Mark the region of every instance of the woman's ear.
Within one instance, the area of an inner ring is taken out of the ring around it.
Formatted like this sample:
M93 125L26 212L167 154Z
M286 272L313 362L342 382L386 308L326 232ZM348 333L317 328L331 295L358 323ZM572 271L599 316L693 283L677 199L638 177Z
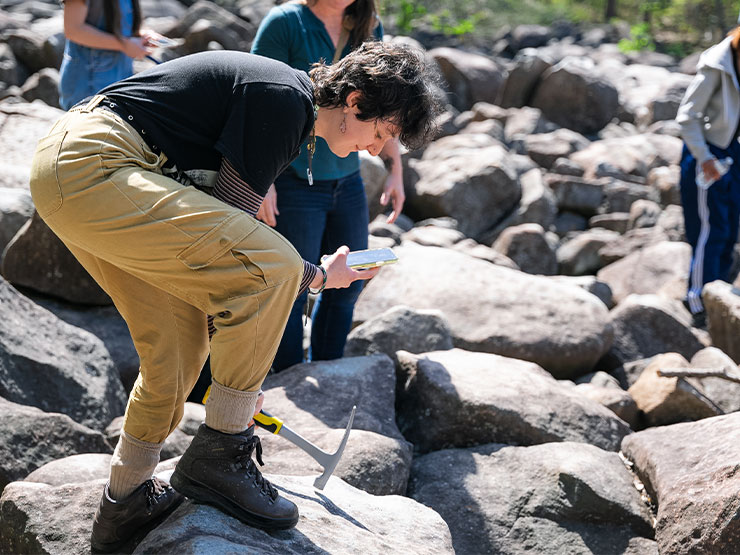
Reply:
M347 95L346 100L346 104L348 107L353 109L357 107L357 105L361 99L362 94L359 90L354 90Z

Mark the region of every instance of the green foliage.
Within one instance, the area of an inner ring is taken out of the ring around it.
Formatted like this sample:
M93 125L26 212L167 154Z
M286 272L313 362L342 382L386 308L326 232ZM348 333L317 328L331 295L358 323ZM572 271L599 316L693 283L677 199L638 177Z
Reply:
M449 36L459 36L471 33L475 30L476 23L482 19L483 15L479 12L461 20L457 20L447 8L439 13L431 15L430 20L433 29Z
M631 27L629 39L621 39L618 44L619 50L625 53L633 51L639 51L646 50L655 51L655 43L652 36L650 26L648 23L644 22Z
M415 23L418 19L426 14L426 9L423 5L418 5L412 1L408 0L400 0L397 10L397 13L395 23L399 30L406 33L410 33L415 28Z
M560 19L583 24L604 24L609 0L378 0L383 22L390 25L389 31L408 34L417 29L426 28L452 36L472 37L483 43L490 40L502 27L523 24L536 24L549 25ZM717 42L731 29L735 27L740 9L740 0L612 0L617 20L626 23L631 29L630 37L624 40L620 47L625 51L656 49L679 57Z

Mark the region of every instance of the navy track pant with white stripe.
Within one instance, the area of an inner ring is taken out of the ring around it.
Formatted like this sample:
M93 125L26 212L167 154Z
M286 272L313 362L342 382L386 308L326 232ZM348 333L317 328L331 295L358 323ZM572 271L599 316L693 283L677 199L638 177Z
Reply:
M701 293L704 285L715 280L728 280L731 269L734 245L738 238L738 222L740 218L740 143L734 139L726 150L710 144L709 149L718 160L730 156L734 161L728 173L705 190L696 186L696 161L685 145L682 152L680 188L687 240L692 246L692 257L687 295L687 300L692 314L703 311Z

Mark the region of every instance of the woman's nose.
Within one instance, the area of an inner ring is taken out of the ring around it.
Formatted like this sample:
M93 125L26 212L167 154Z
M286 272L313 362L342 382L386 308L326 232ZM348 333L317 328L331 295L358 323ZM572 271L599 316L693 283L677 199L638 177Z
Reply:
M366 148L371 155L376 156L381 152L385 144L385 140L378 139Z

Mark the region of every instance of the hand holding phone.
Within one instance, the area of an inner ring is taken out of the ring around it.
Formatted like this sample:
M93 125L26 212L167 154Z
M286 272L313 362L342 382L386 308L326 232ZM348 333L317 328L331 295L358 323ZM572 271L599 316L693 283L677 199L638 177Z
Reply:
M347 265L352 268L358 270L372 268L394 263L399 260L391 248L380 248L378 249L372 249L350 252L347 256Z
M173 39L159 35L161 36L149 37L148 39L148 43L150 46L162 48L171 48L175 47L180 46L184 43L184 39Z
M346 260L347 266L355 270L363 270L378 267L384 265L395 263L398 259L394 252L389 248L379 248L348 252ZM322 263L330 257L327 255L323 255L321 259Z

